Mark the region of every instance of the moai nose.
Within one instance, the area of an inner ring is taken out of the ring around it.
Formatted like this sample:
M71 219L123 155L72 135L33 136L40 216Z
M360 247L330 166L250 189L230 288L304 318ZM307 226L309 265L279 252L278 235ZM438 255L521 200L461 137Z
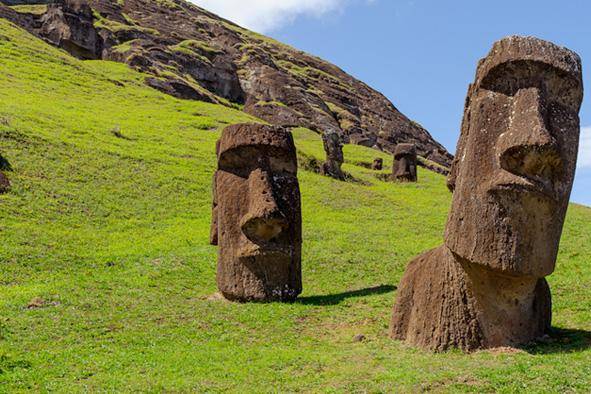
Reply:
M288 227L288 222L281 212L273 194L272 186L269 174L266 170L258 169L249 174L249 208L247 214L241 219L241 228L243 233L252 241L256 243L267 242L275 238Z
M543 90L539 88L522 89L514 96L513 111L508 130L500 136L497 144L501 167L506 170L515 174L553 180L562 170L562 162L558 149L557 142L548 129L547 116L547 108Z

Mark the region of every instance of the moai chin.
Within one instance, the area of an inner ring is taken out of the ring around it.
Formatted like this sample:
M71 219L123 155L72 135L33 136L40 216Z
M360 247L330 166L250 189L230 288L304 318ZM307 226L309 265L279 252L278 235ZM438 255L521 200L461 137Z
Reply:
M396 146L394 154L393 175L393 179L396 180L406 182L417 182L417 156L415 144L405 143L401 143Z
M344 161L342 140L338 133L334 132L325 132L322 136L324 147L326 154L326 159L321 168L321 174L340 180L344 180L345 176L341 169L341 167Z
M210 242L218 247L217 285L224 298L237 301L292 301L302 292L301 269L301 208L297 169L296 151L291 133L282 128L257 124L237 124L225 128L217 145L218 168L214 176L214 199Z
M546 334L551 326L551 296L545 277L554 271L559 243L574 176L580 129L578 115L583 95L581 61L576 53L539 39L513 36L495 43L489 55L479 63L475 81L469 88L458 148L448 181L453 193L452 207L448 219L444 245L418 257L410 263L401 281L391 323L391 337L435 351L442 351L455 346L469 352L478 349L525 344Z
M383 159L381 158L375 158L372 164L372 170L377 170L379 171L383 169Z

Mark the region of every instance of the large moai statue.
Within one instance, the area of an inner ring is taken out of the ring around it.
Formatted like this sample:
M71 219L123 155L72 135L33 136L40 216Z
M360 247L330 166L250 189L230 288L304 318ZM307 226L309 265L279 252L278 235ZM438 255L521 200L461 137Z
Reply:
M393 179L396 180L406 182L417 182L417 156L415 144L405 143L401 143L396 146L394 154L393 173Z
M322 135L324 147L326 154L326 159L321 168L321 174L340 180L344 180L345 176L341 169L341 167L344 161L343 150L343 146L340 135L335 132L327 132Z
M545 278L554 271L559 243L574 176L580 130L578 114L583 96L581 61L576 53L548 42L529 37L508 37L496 43L487 57L479 62L475 81L469 89L458 148L448 181L453 197L443 246L425 253L410 263L401 281L391 323L391 337L435 351L456 347L466 351L528 343L546 334L551 325L551 294Z
M225 128L217 145L218 168L214 176L214 196L210 242L218 247L217 285L219 290L226 299L238 301L292 301L302 292L301 267L301 208L295 145L291 133L282 128L257 124L237 124Z

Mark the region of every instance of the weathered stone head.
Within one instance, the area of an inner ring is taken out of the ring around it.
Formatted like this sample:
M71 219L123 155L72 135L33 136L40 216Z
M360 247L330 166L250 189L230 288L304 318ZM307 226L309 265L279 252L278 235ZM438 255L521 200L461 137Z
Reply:
M322 136L324 147L326 154L326 162L323 164L321 174L329 176L341 180L346 179L341 169L341 167L344 161L342 140L339 134L335 132L325 132Z
M295 147L291 133L282 128L256 124L239 124L225 128L217 145L218 168L214 177L214 204L212 220L211 243L219 245L217 279L219 291L228 299L242 301L289 301L295 299L302 289L301 276L301 208L299 187L297 177L297 164Z
M415 182L417 181L417 156L415 144L401 143L396 146L394 154L393 174L393 178L400 181Z
M461 258L510 274L544 277L554 270L560 236L574 178L580 128L578 115L583 95L581 64L579 56L572 51L536 38L512 36L496 42L489 55L479 63L475 81L469 89L457 154L448 182L454 191L452 207L446 231L446 245Z
M372 164L372 167L370 167L374 170L378 170L378 171L383 169L383 159L381 158L375 158Z
M551 327L551 293L545 277L554 270L558 247L575 171L579 134L579 112L583 91L580 59L575 53L545 41L529 37L508 37L494 44L488 56L479 63L475 82L470 86L457 153L447 183L454 192L452 206L447 223L445 245L418 256L410 263L400 284L391 325L391 336L436 351L457 347L470 351L485 348L522 345L548 334Z

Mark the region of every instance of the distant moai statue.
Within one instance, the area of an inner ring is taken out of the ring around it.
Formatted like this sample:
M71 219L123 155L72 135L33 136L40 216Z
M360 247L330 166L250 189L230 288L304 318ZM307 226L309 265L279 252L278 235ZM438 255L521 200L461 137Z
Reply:
M219 246L218 255L217 282L219 290L226 299L239 301L292 301L302 292L301 265L301 208L297 169L296 149L291 133L282 128L257 124L239 124L226 127L217 145L218 168L214 176L214 195L210 243Z
M528 343L546 334L551 326L551 296L546 277L554 271L561 233L574 177L580 128L578 115L583 97L581 62L578 54L537 38L511 36L496 42L488 56L479 62L475 81L469 88L458 148L448 180L453 200L446 228L444 245L421 255L410 263L401 281L391 323L391 337L435 351L456 347L467 351Z
M345 176L341 169L341 167L344 161L342 140L339 134L335 132L327 132L322 135L324 148L326 155L326 159L321 168L321 174L340 180L344 180Z
M378 171L383 169L383 159L381 158L375 158L373 161L371 168L374 170L378 170Z
M405 143L401 143L396 146L394 154L393 173L393 179L395 180L407 182L417 182L417 156L415 144Z

